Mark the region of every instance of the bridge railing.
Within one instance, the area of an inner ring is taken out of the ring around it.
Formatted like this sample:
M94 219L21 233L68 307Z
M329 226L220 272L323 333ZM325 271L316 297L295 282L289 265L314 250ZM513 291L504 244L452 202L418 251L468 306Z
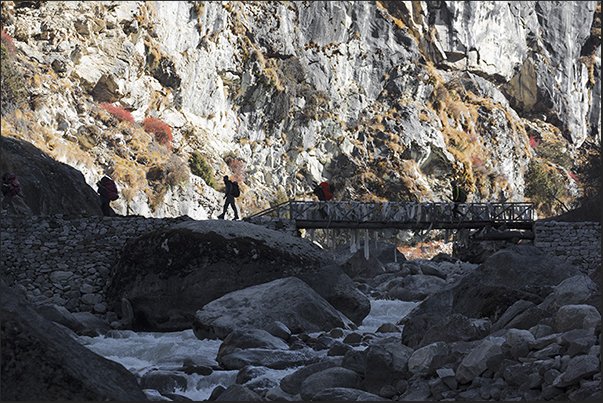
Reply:
M505 225L509 228L531 228L532 224L535 219L535 211L532 203L515 202L491 203L441 203L397 202L313 201L299 201L291 200L249 217L268 216L294 220L298 228L385 228L390 227L399 229L478 228L487 225Z

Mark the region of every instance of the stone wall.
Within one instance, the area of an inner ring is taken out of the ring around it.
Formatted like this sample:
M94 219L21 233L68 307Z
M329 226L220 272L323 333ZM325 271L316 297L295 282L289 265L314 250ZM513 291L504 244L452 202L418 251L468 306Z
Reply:
M1 223L1 277L10 285L22 285L29 295L40 302L49 301L65 307L72 312L88 311L106 318L109 309L103 297L110 280L110 270L119 257L119 253L127 241L148 232L191 219L188 215L176 218L146 218L141 216L93 217L70 217L62 215L46 216L3 216ZM534 244L542 250L566 259L586 270L601 263L601 223L571 223L550 221L536 223ZM272 229L295 232L294 228L287 222L257 222Z
M104 296L110 280L110 270L119 257L119 253L127 241L148 232L191 219L187 216L176 218L164 218L156 219L139 216L124 216L108 217L96 216L77 218L60 215L48 216L8 217L3 215L1 225L1 277L10 285L19 285L24 286L29 296L41 302L48 300L73 312L88 311L104 317L108 309Z
M601 265L601 224L598 222L568 222L546 221L539 221L535 223L534 230L535 234L534 245L545 252L552 254L564 259L568 262L578 266L585 272L593 268Z

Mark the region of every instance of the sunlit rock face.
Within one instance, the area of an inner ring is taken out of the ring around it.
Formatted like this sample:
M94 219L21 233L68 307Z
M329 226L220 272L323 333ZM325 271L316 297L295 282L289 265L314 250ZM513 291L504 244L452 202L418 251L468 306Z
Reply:
M311 191L310 182L324 179L340 183L338 199L368 199L446 201L449 179L463 177L472 189L471 201L523 200L525 168L533 155L527 136L566 138L569 148L579 148L587 139L600 137L600 49L587 63L584 54L593 54L590 33L597 2L318 2L67 2L13 7L5 28L28 63L50 65L59 89L44 83L31 90L39 103L33 114L54 136L77 143L81 130L109 130L93 112L100 102L111 102L126 108L139 125L147 115L159 118L173 129L173 149L185 161L193 151L201 152L218 177L236 174L233 159L243 166L244 197L238 201L244 211L269 206L279 190L288 197L303 198ZM202 219L213 217L222 204L219 191L205 186L200 178L191 176L155 198L156 189L139 189L126 201L115 202L116 211L158 217L187 214ZM54 157L81 170L91 187L112 166L113 150L102 142L90 153L92 162L56 151ZM127 154L132 149L123 131L114 135ZM119 185L123 188L133 187L125 178Z

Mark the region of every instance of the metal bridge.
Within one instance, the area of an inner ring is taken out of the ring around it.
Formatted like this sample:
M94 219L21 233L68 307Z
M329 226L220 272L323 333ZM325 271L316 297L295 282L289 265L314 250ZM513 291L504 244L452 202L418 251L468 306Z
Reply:
M299 229L368 229L372 230L391 229L433 230L438 229L468 229L495 228L523 230L532 230L536 216L533 203L513 202L490 203L414 202L368 202L346 201L300 201L291 200L244 218L244 220L250 222L261 221L262 216L272 219L287 219Z

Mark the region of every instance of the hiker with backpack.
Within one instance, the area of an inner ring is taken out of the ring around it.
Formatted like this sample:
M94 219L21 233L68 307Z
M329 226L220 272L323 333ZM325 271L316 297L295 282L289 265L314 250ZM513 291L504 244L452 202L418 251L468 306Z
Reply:
M110 206L110 202L118 199L119 197L116 185L114 181L107 176L103 176L100 181L96 182L98 187L97 192L99 195L101 203L101 209L104 216L115 216L115 212L113 210Z
M320 201L327 201L333 198L333 193L334 187L325 181L324 181L319 184L314 183L313 181L314 190L313 188L313 193L317 196Z
M231 206L234 213L234 221L239 219L237 208L235 202L235 198L240 196L240 189L237 181L231 181L228 176L224 176L223 179L225 187L225 202L222 214L217 217L220 219L224 219L229 206Z
M9 206L13 212L20 214L31 214L31 211L29 207L26 203L21 192L21 186L14 173L7 172L2 177L2 181L1 188L3 197L1 205L1 210L9 210Z
M451 185L452 195L451 200L455 203L452 210L454 218L458 217L459 212L458 211L458 207L459 203L465 203L467 199L467 195L466 191L462 188L456 180L451 180Z

